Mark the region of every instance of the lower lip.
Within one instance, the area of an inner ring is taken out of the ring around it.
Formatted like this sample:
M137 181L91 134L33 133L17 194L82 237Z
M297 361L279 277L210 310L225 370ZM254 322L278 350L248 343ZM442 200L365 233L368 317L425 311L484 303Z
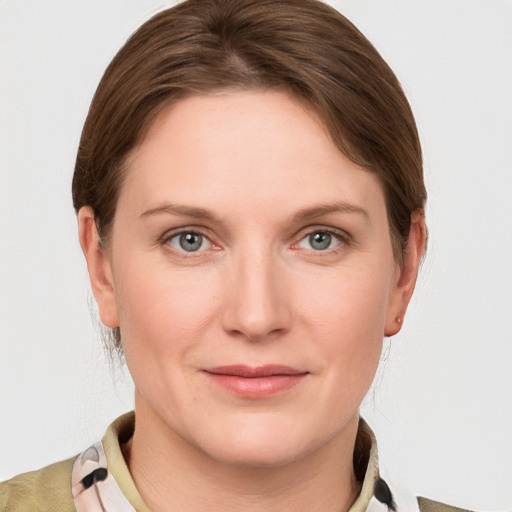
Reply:
M222 387L242 397L249 398L263 398L271 396L290 389L300 383L307 374L279 375L252 377L251 378L224 374L217 374L206 372L209 378Z

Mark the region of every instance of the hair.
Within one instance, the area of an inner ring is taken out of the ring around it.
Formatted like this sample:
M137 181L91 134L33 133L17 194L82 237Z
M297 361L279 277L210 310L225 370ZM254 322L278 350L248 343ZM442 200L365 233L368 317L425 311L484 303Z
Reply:
M88 205L93 211L100 241L108 246L120 190L127 170L125 163L130 153L140 144L156 116L167 106L191 94L205 94L223 89L260 90L276 89L288 92L313 109L340 151L356 164L377 175L385 195L390 233L395 259L401 263L411 227L411 213L424 208L426 193L423 178L421 147L412 111L397 78L378 52L356 27L336 10L317 0L187 0L152 17L134 33L116 55L104 73L91 104L79 145L72 186L74 210ZM120 347L120 329L114 329L115 346Z

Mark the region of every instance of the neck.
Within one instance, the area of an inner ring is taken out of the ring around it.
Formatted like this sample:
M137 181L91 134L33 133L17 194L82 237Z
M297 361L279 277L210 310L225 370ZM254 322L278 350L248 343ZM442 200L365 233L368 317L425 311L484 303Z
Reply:
M348 510L359 494L361 484L355 480L352 461L358 422L357 418L348 426L346 435L336 437L314 452L280 466L258 467L235 465L216 460L200 449L181 437L162 422L139 396L136 400L136 421L134 435L124 448L125 456L134 482L144 501L153 512L210 512L214 510L220 512L239 510L250 512L273 510L303 512L313 509L328 512L343 512Z

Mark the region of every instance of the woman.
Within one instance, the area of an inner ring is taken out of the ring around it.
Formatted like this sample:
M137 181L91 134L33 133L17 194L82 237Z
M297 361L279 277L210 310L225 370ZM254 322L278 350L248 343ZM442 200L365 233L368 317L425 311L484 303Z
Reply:
M379 475L372 431L358 418L358 408L374 376L384 337L399 332L414 286L425 244L424 195L419 144L410 109L393 74L365 39L349 23L327 7L311 2L217 2L205 9L205 2L187 2L150 20L128 42L107 70L94 100L82 136L72 187L81 240L102 322L113 331L115 347L123 350L136 387L136 415L119 419L109 430L103 442L84 451L79 457L3 485L6 509L30 510L31 503L48 503L49 509L108 510L228 510L416 510L417 503L398 500L397 495ZM421 510L440 510L436 504L422 500Z

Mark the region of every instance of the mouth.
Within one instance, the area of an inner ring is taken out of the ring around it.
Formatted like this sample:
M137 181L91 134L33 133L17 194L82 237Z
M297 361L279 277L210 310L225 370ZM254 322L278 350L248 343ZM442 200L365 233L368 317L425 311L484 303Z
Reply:
M268 365L256 367L252 367L244 365L231 365L208 368L203 371L212 381L224 389L241 397L255 399L268 397L289 390L299 384L310 372L283 365Z

